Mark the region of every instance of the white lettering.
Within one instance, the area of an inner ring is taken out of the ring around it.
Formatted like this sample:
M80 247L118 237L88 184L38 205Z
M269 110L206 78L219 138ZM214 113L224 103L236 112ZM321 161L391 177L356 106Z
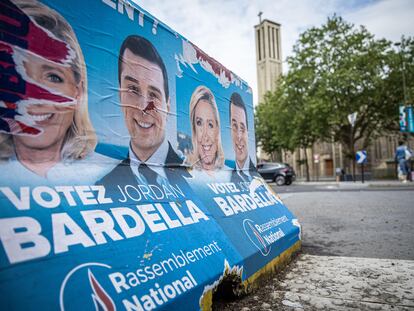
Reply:
M230 216L234 214L233 210L232 209L227 203L227 202L224 198L218 197L213 197L214 200L218 205L222 211L225 215L226 216Z
M114 272L109 275L109 278L116 291L118 294L122 292L122 288L126 290L128 290L131 288L126 284L126 280L123 274L119 272Z
M40 235L42 229L39 223L34 219L30 217L18 217L14 218L10 218L0 219L0 240L1 240L5 251L11 264L38 258L43 257L49 254L51 247L48 241L44 236Z
M127 3L123 0L119 0L118 3L118 12L122 14L123 14L124 10L124 7L127 14L130 20L134 20L134 8Z
M138 209L141 213L144 219L152 232L156 232L166 230L167 228L165 224L163 223L157 223L155 222L161 220L161 217L156 213L150 213L156 211L153 205L151 204L147 204L145 205L138 205L137 207Z
M200 219L209 220L209 219L199 208L193 201L189 200L187 200L186 203L192 217L194 223L198 223Z
M174 211L184 226L185 225L193 224L193 221L191 217L186 217L182 214L177 205L175 202L170 202L170 205L171 207Z
M97 200L95 199L93 194L88 186L75 186L75 190L76 190L81 200L84 205L90 205L97 204Z
M30 191L29 187L21 187L20 190L20 198L18 198L16 194L8 187L0 187L0 189L4 194L10 201L18 210L29 210L30 208Z
M57 186L59 187L55 187L55 188L57 192L62 192L65 198L71 207L72 206L76 206L76 203L71 193L72 191L73 193L74 189L72 186Z
M102 244L107 243L104 233L109 236L112 240L116 241L118 240L122 240L123 238L119 233L115 231L114 226L114 221L106 211L102 210L92 210L88 211L81 211L82 217L83 215L84 220L93 236L97 244Z
M111 8L116 9L116 3L114 1L110 0L102 0L102 2L106 4L111 7Z
M173 228L182 226L182 225L179 220L176 219L174 220L171 219L163 207L160 203L156 203L155 206L165 221L169 228Z
M94 191L98 191L97 202L98 200L99 204L108 204L113 203L113 200L110 198L106 198L105 195L106 190L104 186L98 185L94 185L96 186L91 186L91 190Z
M46 208L54 208L60 205L60 197L58 193L54 190L51 188L43 186L39 186L39 187L34 188L32 194L34 200L40 205ZM50 196L50 200L49 201L44 199L42 195L44 192Z
M85 247L95 246L95 243L89 237L73 220L70 216L65 213L57 213L51 215L52 219L53 236L54 246L54 250L56 254L68 251L68 247L72 245L81 244ZM70 231L71 233L66 234L66 231Z
M120 227L126 238L130 238L142 235L145 230L145 224L140 216L133 210L128 208L121 207L117 208L112 208L111 211L113 216L117 222ZM125 219L126 216L128 216L134 220L136 226L130 226Z

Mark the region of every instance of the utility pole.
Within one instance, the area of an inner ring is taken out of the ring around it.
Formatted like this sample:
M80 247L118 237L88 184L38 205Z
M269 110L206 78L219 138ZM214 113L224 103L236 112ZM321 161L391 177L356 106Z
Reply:
M404 37L401 37L401 42L397 42L393 44L397 47L398 47L399 55L400 59L402 76L403 90L403 98L404 96L403 102L403 106L404 106L406 110L408 105L409 105L407 91L406 87L405 64L405 58L403 54L405 49L404 41ZM408 147L410 148L410 146L408 136L405 136L406 142Z
M406 86L405 67L405 63L402 52L404 52L404 47L405 49L404 42L404 38L402 38L401 42L396 42L394 45L398 47L401 65L402 74L403 90L404 102L404 106L408 105L408 100Z

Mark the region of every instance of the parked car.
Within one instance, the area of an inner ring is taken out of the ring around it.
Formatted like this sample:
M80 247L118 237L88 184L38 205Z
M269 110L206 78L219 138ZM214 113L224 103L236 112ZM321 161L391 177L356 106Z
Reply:
M292 167L285 163L270 162L268 163L261 163L257 165L258 171L262 177L266 180L271 180L279 186L285 185L289 185L296 179L296 175Z

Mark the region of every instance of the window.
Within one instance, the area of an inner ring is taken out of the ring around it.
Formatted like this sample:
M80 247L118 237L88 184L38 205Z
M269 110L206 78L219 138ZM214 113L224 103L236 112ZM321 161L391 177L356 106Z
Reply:
M264 28L262 30L262 34L263 48L263 58L266 58L265 48L264 48L265 46L264 41L265 43L265 39Z
M271 28L272 27L268 26L268 46L269 52L268 54L270 59L272 56L272 47L273 45L271 39Z
M258 58L260 62L261 59L261 42L260 29L257 30L258 46Z
M280 58L279 53L279 29L276 29L276 57L279 61Z

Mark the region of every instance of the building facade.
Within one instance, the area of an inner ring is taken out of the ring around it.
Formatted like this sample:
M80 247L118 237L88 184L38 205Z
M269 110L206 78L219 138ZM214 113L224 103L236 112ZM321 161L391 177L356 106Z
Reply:
M281 24L265 19L255 26L255 36L256 58L257 75L258 97L258 104L263 103L265 93L269 91L275 91L277 87L277 82L282 73L282 60L281 37ZM257 152L258 160L271 160L273 156L280 156L275 154L271 155L267 154L258 145Z

